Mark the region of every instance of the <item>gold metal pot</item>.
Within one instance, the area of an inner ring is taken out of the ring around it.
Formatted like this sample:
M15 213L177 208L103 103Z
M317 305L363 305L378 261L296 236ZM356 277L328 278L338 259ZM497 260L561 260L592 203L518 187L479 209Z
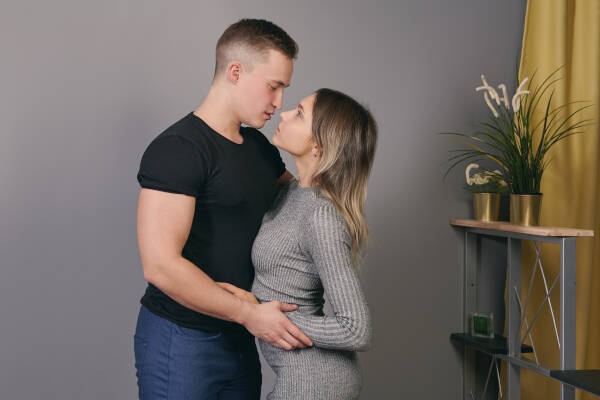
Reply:
M510 194L510 223L525 226L540 226L540 215L542 198L542 194L527 195L519 194Z
M473 193L473 203L474 215L476 220L485 221L497 221L499 215L501 194L497 193Z

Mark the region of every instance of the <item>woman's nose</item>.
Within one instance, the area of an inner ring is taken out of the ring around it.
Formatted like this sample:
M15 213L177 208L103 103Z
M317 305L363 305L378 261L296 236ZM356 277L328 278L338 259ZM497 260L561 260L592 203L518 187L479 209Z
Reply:
M284 111L280 113L280 116L282 120L286 120L290 112L290 110L286 110L288 111Z

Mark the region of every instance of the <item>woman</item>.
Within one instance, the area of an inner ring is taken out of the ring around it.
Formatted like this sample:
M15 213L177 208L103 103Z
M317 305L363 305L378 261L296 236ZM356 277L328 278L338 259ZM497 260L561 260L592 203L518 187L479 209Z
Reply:
M260 341L262 353L277 375L274 390L269 394L268 399L357 399L360 391L360 371L355 351L365 350L371 339L370 315L356 271L360 255L367 238L367 230L363 213L367 182L375 151L377 132L375 121L367 110L347 95L330 89L321 89L300 101L297 108L281 113L281 120L272 143L293 156L300 178L283 186L270 210L265 216L252 250L252 258L256 272L252 292L260 302L277 300L298 305L298 309L286 315L315 342L313 347L299 350L287 351ZM323 316L324 294L330 302L335 316ZM254 300L237 288L224 284L232 293L244 298Z

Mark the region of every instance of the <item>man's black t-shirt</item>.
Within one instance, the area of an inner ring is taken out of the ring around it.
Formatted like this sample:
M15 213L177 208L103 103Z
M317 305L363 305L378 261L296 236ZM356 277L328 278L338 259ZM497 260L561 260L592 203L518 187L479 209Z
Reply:
M258 232L263 215L270 205L276 193L276 181L286 170L277 149L257 130L245 127L239 130L243 138L243 144L236 144L216 132L194 114L190 113L167 129L151 142L142 158L137 178L143 188L183 194L196 197L195 212L189 236L182 252L183 256L201 269L215 281L227 282L244 289L249 290L253 280L254 272L250 256L252 244ZM150 283L140 302L154 313L182 326L209 331L243 331L243 326L215 318L190 310L176 302Z

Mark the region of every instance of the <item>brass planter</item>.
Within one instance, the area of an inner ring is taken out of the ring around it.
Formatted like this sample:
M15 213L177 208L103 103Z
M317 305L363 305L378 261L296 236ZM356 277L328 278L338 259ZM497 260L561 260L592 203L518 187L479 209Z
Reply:
M510 223L513 224L525 226L540 226L540 215L542 198L542 194L534 194L530 195L518 194L510 194Z
M497 221L499 215L501 195L498 193L473 193L473 202L474 216L476 220L485 221Z

